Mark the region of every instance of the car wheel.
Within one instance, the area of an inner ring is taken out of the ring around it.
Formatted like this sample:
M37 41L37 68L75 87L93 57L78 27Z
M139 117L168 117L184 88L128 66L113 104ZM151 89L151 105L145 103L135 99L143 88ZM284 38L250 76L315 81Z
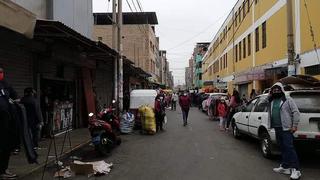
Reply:
M262 154L265 158L269 158L268 159L272 157L272 149L271 151L272 144L269 134L266 132L264 132L261 136L260 142L260 146Z
M241 134L238 128L237 127L237 126L234 122L234 120L232 124L234 125L232 125L233 131L232 130L233 136L234 138L239 139L240 139L241 135Z

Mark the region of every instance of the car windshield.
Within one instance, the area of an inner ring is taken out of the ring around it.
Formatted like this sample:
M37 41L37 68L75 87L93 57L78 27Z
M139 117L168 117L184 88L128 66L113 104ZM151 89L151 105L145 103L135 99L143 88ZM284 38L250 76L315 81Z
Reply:
M307 92L309 93L303 92L293 92L295 93L291 93L290 95L294 100L299 109L300 112L305 113L320 113L320 92Z

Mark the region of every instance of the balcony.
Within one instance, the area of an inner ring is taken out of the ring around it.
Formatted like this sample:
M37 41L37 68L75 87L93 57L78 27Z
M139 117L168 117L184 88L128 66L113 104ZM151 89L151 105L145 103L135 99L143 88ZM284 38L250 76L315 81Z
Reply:
M201 68L197 68L195 71L195 72L197 75L202 73L202 69Z
M203 81L201 80L196 80L196 81L195 85L196 83L196 87L200 87L199 88L203 86Z
M196 63L201 63L202 61L202 56L200 55L196 55Z

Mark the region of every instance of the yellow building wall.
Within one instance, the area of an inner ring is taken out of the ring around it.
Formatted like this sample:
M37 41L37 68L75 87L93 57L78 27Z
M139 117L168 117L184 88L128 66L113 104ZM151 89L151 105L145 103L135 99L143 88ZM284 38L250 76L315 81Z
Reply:
M210 68L206 73L205 78L209 80L215 79L218 74L221 78L232 75L233 72L240 73L252 68L253 64L253 54L255 53L255 66L259 66L263 65L287 58L287 17L286 15L287 7L286 5L274 14L266 21L267 39L267 44L266 48L262 48L262 25L259 26L259 51L255 52L254 46L255 40L254 36L255 30L251 31L251 44L252 48L250 57L248 54L248 47L246 49L246 58L243 58L243 40L242 43L242 59L236 63L234 58L235 54L233 48L227 53L228 58L227 69L222 70L217 73L209 73ZM255 14L255 21L259 19L275 5L280 0L259 0L257 4L252 6L250 10L247 14L240 27L239 26L239 18L236 27L231 26L232 22L232 20L227 23L230 30L227 32L228 36L218 47L215 52L211 52L206 61L207 68L216 58L221 56L226 47L232 45L232 41L231 39L234 31L237 31L234 38L236 39L246 31L252 24L252 19L253 7ZM306 9L304 6L304 0L300 0L301 26L301 53L309 52L313 50L313 44L310 34L310 29ZM313 29L318 48L320 48L320 23L319 19L320 15L320 0L306 0ZM261 88L265 86L262 81L254 81L255 89L263 91ZM234 87L233 82L228 82L228 87L230 93ZM248 84L248 94L250 93L254 83ZM304 68L301 68L301 73L304 74ZM248 35L246 38L246 46L248 46L247 40ZM243 12L241 11L242 20L243 18ZM320 79L320 75L315 77Z
M275 5L279 0L258 0L258 3L253 6L255 11L255 21L262 17L265 13ZM256 0L252 0L254 1Z
M255 53L256 58L256 66L258 66L273 62L276 60L278 60L286 58L287 50L287 39L286 12L286 7L284 6L276 13L270 18L266 21L267 39L267 44L266 48L262 49L262 26L259 26L259 51ZM254 51L255 52L255 48Z
M301 14L301 51L303 52L307 52L313 50L313 43L310 32L310 28L308 20L307 11L304 5L304 0L300 0ZM317 48L320 48L320 19L319 21L320 15L320 0L306 0L307 5L311 23L312 24L315 37L317 44Z

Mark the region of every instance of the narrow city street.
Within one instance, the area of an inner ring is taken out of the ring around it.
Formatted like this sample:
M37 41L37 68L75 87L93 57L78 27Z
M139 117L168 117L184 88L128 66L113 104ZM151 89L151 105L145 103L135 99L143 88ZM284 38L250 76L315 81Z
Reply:
M114 167L109 175L98 177L96 179L129 180L148 180L152 179L159 180L176 180L180 179L187 180L192 180L196 179L203 180L211 179L228 180L234 180L238 179L249 180L268 180L272 179L277 180L285 180L290 178L288 176L279 174L273 172L272 168L278 166L278 162L277 158L270 160L263 158L259 150L257 141L249 138L244 138L240 141L233 138L231 133L220 132L218 128L218 122L208 120L207 116L195 108L190 109L189 126L182 126L181 113L180 109L176 111L167 110L168 122L164 131L152 136L146 135L142 135L137 131L131 135L122 135L123 143L113 151L112 155L104 161L114 163ZM319 165L318 161L320 156L313 157L303 154L301 158L302 164L303 180L318 180L320 176ZM91 146L87 146L75 155L82 156L84 161L102 160L96 156ZM39 172L25 179L40 179ZM46 179L53 177L53 170L46 173ZM78 175L73 179L88 179L87 177Z

